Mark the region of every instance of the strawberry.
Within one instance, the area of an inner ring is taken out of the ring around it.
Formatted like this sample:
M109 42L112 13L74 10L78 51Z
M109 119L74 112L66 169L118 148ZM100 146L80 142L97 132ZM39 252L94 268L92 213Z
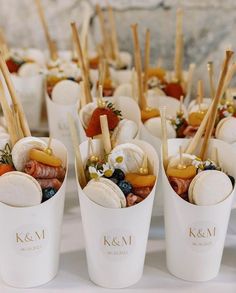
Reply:
M172 83L168 83L164 89L164 93L165 92L167 96L173 97L179 100L180 100L181 95L182 96L184 96L184 93L182 88L180 84L175 82L170 82Z
M114 130L114 129L118 124L119 123L121 114L120 111L114 109L112 103L108 103L105 108L96 108L93 113L89 122L88 127L86 130L86 133L87 137L92 137L101 134L100 120L100 116L102 115L106 115L107 117L108 122L109 130Z
M21 63L19 63L15 62L15 60L11 58L6 61L6 62L8 69L10 73L17 73L21 65Z

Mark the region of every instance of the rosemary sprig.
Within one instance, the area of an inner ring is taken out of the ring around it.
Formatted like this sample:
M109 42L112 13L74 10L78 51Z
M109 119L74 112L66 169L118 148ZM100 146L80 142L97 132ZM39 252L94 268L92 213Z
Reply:
M11 149L9 144L7 143L4 149L2 150L0 150L0 163L3 164L8 164L13 165L12 158Z

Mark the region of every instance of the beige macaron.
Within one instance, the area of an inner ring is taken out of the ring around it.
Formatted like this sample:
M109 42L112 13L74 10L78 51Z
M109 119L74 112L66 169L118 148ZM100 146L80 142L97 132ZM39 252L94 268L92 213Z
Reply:
M234 117L228 117L223 119L218 123L215 134L216 138L224 141L231 144L236 142L236 118Z
M152 135L156 137L161 139L162 137L161 119L160 117L154 117L156 118L151 118L147 120L144 124L145 126ZM173 125L172 125L170 120L167 120L166 127L167 125L167 138L176 138L176 132Z
M108 208L121 208L126 206L126 200L124 195L118 186L110 180L105 178L101 178L97 180L92 180L87 184L83 190L86 195L91 200L101 206Z
M189 191L188 195L189 197L189 201L194 204L203 206L214 205L219 203L226 199L232 192L233 188L231 181L227 175L223 172L215 170L209 170L198 173L192 181L189 187Z

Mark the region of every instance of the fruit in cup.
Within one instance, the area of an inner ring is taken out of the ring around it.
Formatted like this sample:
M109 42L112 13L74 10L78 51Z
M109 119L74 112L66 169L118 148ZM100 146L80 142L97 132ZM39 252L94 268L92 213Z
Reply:
M144 122L151 118L158 117L160 116L160 111L158 109L154 108L148 108L144 110L141 110L141 120Z
M156 179L156 176L154 175L142 175L135 173L127 173L125 176L125 180L131 183L134 188L145 187L153 187L155 183Z
M47 152L41 150L35 149L31 149L29 152L29 158L36 161L44 164L47 165L55 167L59 167L63 164L62 163L61 159Z
M176 82L173 82L169 83L165 86L164 91L165 92L167 96L173 97L179 100L180 100L181 96L184 96L184 92L180 83Z
M133 186L130 184L131 183L125 180L121 180L123 181L118 182L118 187L121 189L125 196L126 196L130 193L132 192Z
M188 119L189 125L193 126L195 127L200 126L201 123L204 118L204 117L206 113L206 111L197 111L199 112L194 112L190 113Z
M167 176L180 178L183 179L189 179L193 178L196 174L197 170L195 166L191 165L190 166L186 166L182 168L170 167L168 165L167 172Z

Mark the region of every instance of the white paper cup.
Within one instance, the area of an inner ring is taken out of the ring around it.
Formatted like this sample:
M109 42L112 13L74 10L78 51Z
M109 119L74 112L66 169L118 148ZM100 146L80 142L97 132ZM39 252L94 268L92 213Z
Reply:
M68 153L68 159L69 165L73 165L74 161L74 152L70 133L68 119L68 113L70 113L73 117L75 119L76 123L79 123L78 115L79 101L76 104L66 105L59 104L52 101L46 91L45 96L46 94L46 100L47 112L49 128L50 136L59 140L66 146ZM80 129L79 125L77 129Z
M132 98L128 97L111 97L104 98L104 99L113 103L116 109L120 110L122 114L122 117L133 121L137 124L138 128L139 129L140 129L141 121L141 114L139 108L137 104ZM88 139L85 132L80 119L77 120L79 120L78 125L79 130L80 142L82 142ZM138 135L134 138L139 138L139 133L140 131L138 129ZM97 101L93 102L96 103L96 102Z
M58 270L60 247L61 228L63 216L65 192L67 176L67 171L61 187L54 197L39 205L30 207L10 207L0 202L0 237L1 241L0 258L0 270L1 276L4 282L11 286L25 288L38 286L48 282L56 276ZM68 171L67 160L67 152L65 146L58 141L53 139L52 146L54 153L62 159L64 165Z
M39 74L34 76L28 77L21 77L11 73L11 78L14 86L23 106L25 114L31 130L38 130L40 126L42 106L44 97L44 82L45 78L43 74ZM5 93L9 102L11 102L10 96L5 82L3 82L4 86Z
M167 265L169 272L179 278L189 281L206 281L212 279L217 276L220 268L221 261L227 229L235 189L225 200L218 204L209 206L199 206L191 204L185 201L174 192L162 167L163 182L165 206L165 222L166 244ZM219 158L223 168L236 179L236 167L231 160L235 154L230 145L218 140L211 140L210 151L213 146L217 146L219 154ZM172 139L168 141L169 149L169 155L173 155L178 153L179 146L186 143L187 139Z
M84 234L87 260L90 279L99 286L110 288L121 288L130 286L136 283L142 277L146 248L151 216L153 201L155 193L156 183L152 191L146 199L137 205L128 208L116 209L104 208L91 201L84 193L78 183L78 189ZM159 159L153 147L142 141L134 140L131 142L138 145L146 152L151 163L151 168L154 174L158 177L159 163ZM83 163L87 158L88 142L86 141L80 145ZM103 149L101 140L94 140L94 148L96 154L102 154Z

